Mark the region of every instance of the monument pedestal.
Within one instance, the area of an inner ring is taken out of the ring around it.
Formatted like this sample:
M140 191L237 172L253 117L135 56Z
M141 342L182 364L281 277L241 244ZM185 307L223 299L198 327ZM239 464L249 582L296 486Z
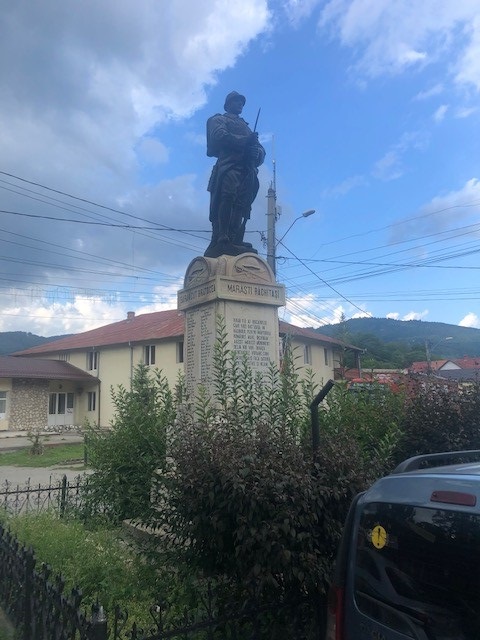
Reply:
M271 362L279 364L279 342L278 307L285 305L285 287L276 283L274 275L266 261L252 253L244 253L238 256L223 255L217 258L197 257L190 264L186 272L183 289L178 292L178 309L185 312L184 362L187 388L193 394L200 383L210 389L213 371L214 346L217 339L217 325L219 317L224 321L229 349L236 352L241 358L246 353L248 362L254 372L267 372Z

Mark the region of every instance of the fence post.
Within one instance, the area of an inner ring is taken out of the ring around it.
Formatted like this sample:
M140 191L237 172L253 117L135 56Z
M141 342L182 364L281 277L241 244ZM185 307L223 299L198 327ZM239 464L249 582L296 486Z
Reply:
M32 640L32 623L33 601L33 594L34 574L36 561L34 555L33 549L29 548L28 550L24 549L23 554L24 558L25 570L24 597L24 609L23 632L23 640Z
M65 512L67 495L67 477L65 474L62 479L61 491L60 502L60 518L63 518Z
M319 422L318 411L318 406L320 403L326 396L335 384L333 380L329 380L323 387L311 403L310 407L311 415L311 423L312 445L314 459L318 451L320 444Z
M97 604L92 605L92 614L90 631L88 636L88 640L107 640L108 637L107 620L103 607L97 603Z

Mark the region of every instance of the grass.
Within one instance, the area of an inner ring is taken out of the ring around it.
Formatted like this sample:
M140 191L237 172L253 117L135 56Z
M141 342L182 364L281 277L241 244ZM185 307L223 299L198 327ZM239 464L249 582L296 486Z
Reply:
M2 610L0 608L0 640L12 640L14 636L14 631L12 626Z
M82 607L89 611L92 604L98 600L105 608L106 614L111 615L116 605L128 610L131 617L143 626L151 623L149 608L159 597L157 572L151 563L145 562L131 546L125 543L123 530L119 528L100 527L94 530L88 529L80 521L72 519L63 519L50 512L42 512L7 518L8 527L21 544L34 549L38 563L45 562L52 567L53 575L61 573L65 581L64 593L69 594L71 589L76 586L80 587L83 595Z
M42 454L33 456L30 452L30 447L13 451L0 452L0 466L50 467L56 465L67 465L74 461L83 461L84 457L84 447L83 443L49 446L45 446Z

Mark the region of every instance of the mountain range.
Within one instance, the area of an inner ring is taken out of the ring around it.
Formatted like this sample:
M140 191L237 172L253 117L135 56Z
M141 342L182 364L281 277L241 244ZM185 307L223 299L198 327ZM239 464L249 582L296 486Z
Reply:
M350 319L336 324L325 325L319 328L317 332L360 346L366 336L374 337L384 344L395 343L408 349L426 353L427 349L432 353L447 358L460 358L465 355L475 357L480 356L480 329L437 322L429 322L417 320L401 321L392 319L363 317L363 318Z
M325 325L317 329L319 333L340 339L345 342L361 346L363 341L370 344L373 337L381 343L402 345L406 349L416 350L420 354L425 352L427 348L431 351L432 355L437 354L447 358L459 358L465 355L475 357L480 356L480 329L465 327L443 323L414 320L403 321L381 318L365 318L350 319L336 324ZM15 331L13 332L0 332L0 355L6 355L66 336L43 337L27 332Z

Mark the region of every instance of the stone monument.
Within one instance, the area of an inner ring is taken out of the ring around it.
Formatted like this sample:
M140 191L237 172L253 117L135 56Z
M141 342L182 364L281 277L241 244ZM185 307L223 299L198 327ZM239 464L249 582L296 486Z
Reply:
M283 285L277 285L272 271L266 261L252 253L245 253L238 256L223 256L219 258L197 257L190 264L185 275L184 288L178 292L178 309L185 311L185 328L184 355L186 382L190 392L194 392L199 383L209 388L212 377L214 348L217 337L217 323L219 316L224 321L230 349L242 357L244 353L253 371L267 371L271 362L279 362L278 307L285 305L285 290Z
M209 217L212 225L211 241L203 257L196 257L187 268L183 289L178 292L178 309L185 312L184 362L187 387L192 394L200 383L209 388L212 379L214 348L217 337L217 324L220 317L225 324L229 349L241 356L245 354L253 371L267 372L271 362L279 363L278 307L285 305L285 288L276 283L274 274L267 262L258 256L252 245L244 240L245 229L259 186L257 172L265 157L265 151L258 139L258 134L240 116L246 101L244 96L233 90L225 99L225 113L212 116L207 122L207 155L217 158L208 186L211 197Z

